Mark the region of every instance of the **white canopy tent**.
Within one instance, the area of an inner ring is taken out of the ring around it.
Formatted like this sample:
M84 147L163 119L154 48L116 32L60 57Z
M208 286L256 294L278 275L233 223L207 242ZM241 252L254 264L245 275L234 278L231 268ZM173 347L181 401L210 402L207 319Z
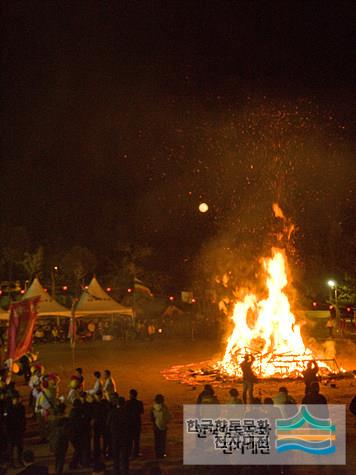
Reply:
M81 296L75 307L74 311L75 317L95 316L99 317L116 314L133 317L133 312L132 308L124 306L117 302L108 294L102 288L94 276L87 288L83 291Z
M22 300L25 299L40 296L40 299L38 307L38 317L44 316L67 317L71 317L71 310L68 309L60 304L50 296L48 292L46 292L36 276L28 289L24 295L23 294Z

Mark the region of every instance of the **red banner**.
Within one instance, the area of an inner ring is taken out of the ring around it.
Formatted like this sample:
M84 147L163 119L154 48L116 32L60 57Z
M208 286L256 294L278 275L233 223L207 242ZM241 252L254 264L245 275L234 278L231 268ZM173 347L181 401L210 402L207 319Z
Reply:
M32 339L33 331L37 315L37 308L40 298L39 296L31 299L25 299L19 302L13 303L10 308L9 326L8 333L8 358L15 360L19 358L29 351L32 344Z

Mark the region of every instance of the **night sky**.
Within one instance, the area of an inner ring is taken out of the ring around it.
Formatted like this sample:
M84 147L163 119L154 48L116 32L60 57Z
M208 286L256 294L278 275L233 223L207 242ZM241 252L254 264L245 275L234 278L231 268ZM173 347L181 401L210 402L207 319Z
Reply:
M157 251L157 262L168 269L173 263L176 269L193 260L209 242L229 233L242 239L263 234L272 201L278 199L298 226L301 248L312 254L317 235L326 233L333 221L348 238L355 236L355 83L356 6L354 1L164 1L81 1L3 2L2 107L3 130L0 199L1 223L26 226L35 244L40 243L50 246L86 245L97 254L103 254L118 240L149 244ZM209 203L209 212L203 215L197 211L201 200Z

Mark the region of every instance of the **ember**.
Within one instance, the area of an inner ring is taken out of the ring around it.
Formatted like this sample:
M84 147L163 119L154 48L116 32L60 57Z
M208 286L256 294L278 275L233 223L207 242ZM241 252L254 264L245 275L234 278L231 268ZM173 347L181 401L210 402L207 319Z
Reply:
M335 360L331 359L327 360L322 359L304 344L300 329L292 312L286 289L288 283L287 274L287 258L283 249L275 246L272 250L272 255L261 260L263 268L265 272L267 297L259 300L256 294L248 293L235 303L231 319L233 323L233 329L227 341L226 349L223 358L219 361L212 361L182 366L176 366L163 372L165 378L173 380L180 380L187 384L195 384L201 382L227 382L239 379L242 375L240 365L245 355L254 354L254 362L253 367L259 378L293 378L300 377L306 368L308 362L317 359L320 375L329 375L339 373L340 371ZM287 220L279 206L274 203L273 208L276 218L283 220L284 227L283 232L277 235L277 240L281 242L284 236L289 240L295 226Z

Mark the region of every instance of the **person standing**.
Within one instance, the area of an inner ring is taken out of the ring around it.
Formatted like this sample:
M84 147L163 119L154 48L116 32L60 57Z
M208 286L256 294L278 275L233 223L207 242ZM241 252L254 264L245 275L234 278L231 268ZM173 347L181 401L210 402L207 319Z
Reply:
M156 458L162 458L166 457L166 448L167 430L168 424L171 418L168 408L164 402L164 396L161 394L157 394L154 400L153 406L151 410L151 419L153 424L155 451Z
M101 379L101 374L99 371L95 371L94 373L95 381L93 388L88 390L87 393L94 396L102 392L103 387Z
M68 449L69 441L69 421L67 417L65 417L65 411L66 407L63 403L58 405L57 410L57 415L51 426L49 437L50 446L51 450L54 454L55 458L55 475L62 475L64 467L66 454Z
M129 425L129 455L133 458L140 456L140 446L141 424L141 417L144 412L143 402L137 399L137 390L131 389L129 393L130 399L126 402L126 407L128 415Z
M14 450L16 447L17 453L17 459L19 464L23 466L22 456L23 450L23 443L26 424L25 408L21 401L19 393L15 391L12 397L12 400L9 404L7 408L6 423L6 430L9 444L10 454L10 462L13 467L14 465Z
M318 373L319 369L318 365L314 359L313 361L309 361L307 365L307 369L303 372L303 377L305 385L305 393L306 395L309 391L310 387L313 382L318 382Z
M39 426L39 430L41 438L41 442L43 443L47 441L49 427L48 422L49 415L53 412L55 405L55 400L53 399L53 395L49 388L48 380L43 379L41 383L41 389L37 397L35 407L36 418Z
M318 382L313 382L310 387L308 394L305 395L302 401L302 405L307 405L309 410L314 417L323 418L328 418L329 416L327 401L326 397L320 393L320 387Z
M79 383L79 387L78 388L80 392L83 392L84 390L84 380L83 369L79 367L80 368L76 368L76 375L75 375L78 379Z
M125 400L123 397L118 397L115 401L115 406L108 415L107 425L110 436L113 461L113 475L127 475L129 472L129 423Z
M100 392L94 396L92 420L93 420L93 451L94 461L100 460L100 456L105 454L105 451L109 444L107 443L106 428L105 426L108 413L110 409L109 402L105 399L102 398L102 393Z
M252 365L255 359L253 355L246 354L243 361L240 365L243 375L243 400L244 404L247 404L247 396L250 404L252 404L254 398L253 393L254 383L258 380L254 372L253 373Z
M110 396L116 392L116 385L114 380L111 375L111 371L107 369L104 372L104 378L103 391L104 397L108 400L110 400Z
M83 435L86 427L86 423L84 414L82 410L82 404L79 399L75 399L73 403L73 407L69 415L70 441L72 445L74 450L70 466L71 469L75 469L78 468L78 464L84 465L83 456Z

